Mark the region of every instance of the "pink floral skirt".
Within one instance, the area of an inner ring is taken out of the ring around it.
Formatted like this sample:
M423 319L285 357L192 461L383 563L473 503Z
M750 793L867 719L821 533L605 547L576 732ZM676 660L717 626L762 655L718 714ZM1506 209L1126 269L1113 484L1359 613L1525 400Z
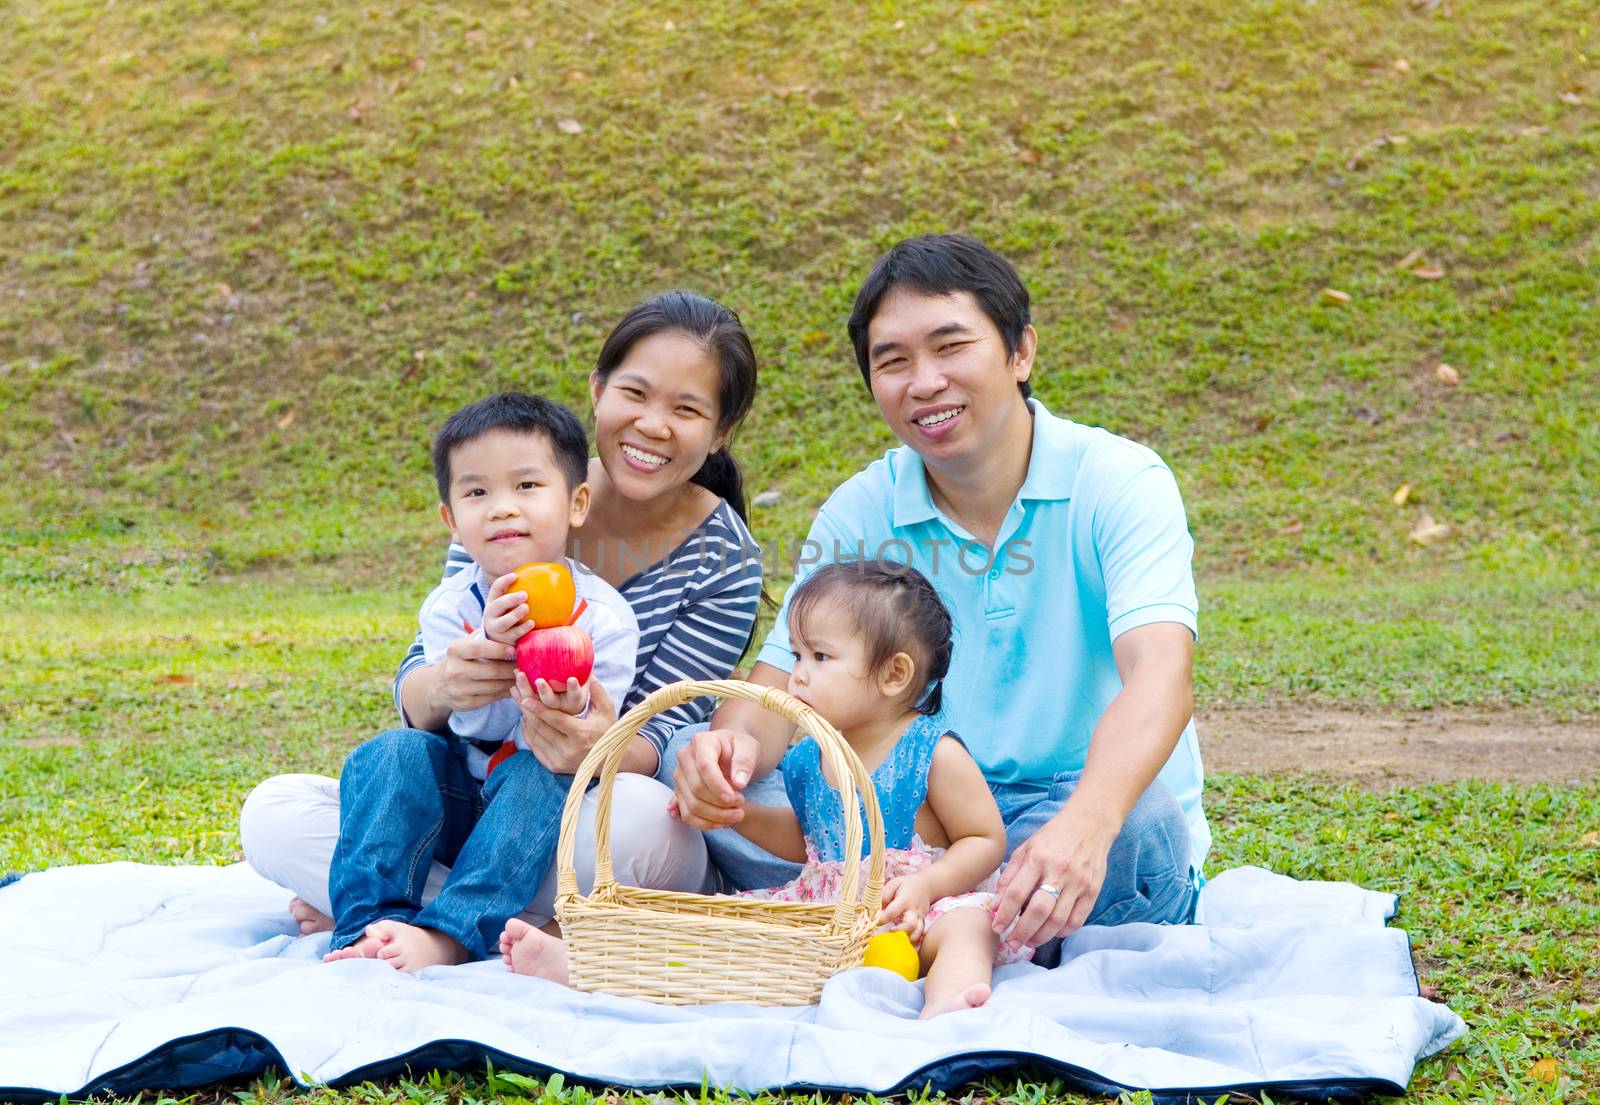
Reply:
M789 882L777 887L740 892L738 896L766 900L811 903L829 903L838 899L843 880L844 865L841 861L820 861L808 840L806 861L799 875ZM940 899L932 904L923 925L923 939L940 917L957 908L983 908L992 918L999 898L995 891L998 878L997 871L990 874L972 891ZM919 836L913 836L909 849L885 849L885 881L923 871L941 856L945 849L928 847ZM1001 943L995 958L996 965L1030 961L1035 950L1026 946L1014 952ZM861 879L865 880L868 860L861 860Z

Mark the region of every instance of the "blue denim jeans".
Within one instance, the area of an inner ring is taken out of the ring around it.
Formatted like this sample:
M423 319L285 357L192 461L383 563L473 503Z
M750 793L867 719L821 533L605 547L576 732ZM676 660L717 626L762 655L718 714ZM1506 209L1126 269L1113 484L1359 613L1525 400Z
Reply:
M1188 829L1181 809L1165 785L1156 780L1134 806L1108 854L1105 882L1086 923L1101 925L1141 922L1184 924L1192 921L1199 891L1190 870ZM1049 786L1030 784L991 784L1007 830L1006 858L1058 813L1077 785L1080 772L1059 773ZM781 885L799 874L800 865L775 857L729 828L705 833L708 850L726 891ZM750 801L766 806L789 807L781 775L775 771L751 784L744 793ZM670 786L678 755L694 733L708 727L703 724L679 729L669 744L657 777Z
M348 755L340 780L340 827L329 876L329 892L335 920L332 948L350 945L376 920L393 919L440 931L454 938L474 957L485 958L496 949L503 925L534 899L553 859L571 776L555 776L530 753L522 750L499 765L485 784L467 771L465 747L458 739L412 729L392 729L373 737ZM451 867L449 875L434 901L423 907L420 901L432 861Z

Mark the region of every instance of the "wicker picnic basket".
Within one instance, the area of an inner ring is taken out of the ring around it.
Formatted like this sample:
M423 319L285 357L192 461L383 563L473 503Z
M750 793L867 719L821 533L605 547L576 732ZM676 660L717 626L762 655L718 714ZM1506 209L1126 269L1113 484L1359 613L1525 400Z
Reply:
M874 787L858 758L833 727L803 703L783 691L739 681L683 681L660 688L619 719L593 747L575 775L562 815L558 848L557 915L568 950L571 985L577 989L641 998L664 1004L749 1003L763 1005L803 1005L817 1002L824 982L839 970L860 965L880 904L884 870L883 825ZM791 903L628 887L615 881L609 840L613 784L628 744L645 722L660 712L705 695L751 701L790 720L818 741L826 770L840 791L846 831L845 856L861 855L862 825L857 796L865 804L870 857L863 887L860 863L846 863L840 899L834 904ZM595 880L589 895L580 894L574 868L577 825L584 795L597 772L600 777L595 829Z

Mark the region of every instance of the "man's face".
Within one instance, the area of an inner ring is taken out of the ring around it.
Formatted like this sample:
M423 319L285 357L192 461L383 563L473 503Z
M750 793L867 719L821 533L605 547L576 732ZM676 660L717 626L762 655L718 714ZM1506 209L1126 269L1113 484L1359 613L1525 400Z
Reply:
M885 420L896 436L918 453L931 468L959 467L987 456L1026 410L1018 385L1030 374L1036 335L1029 326L1014 353L1008 357L1001 333L968 292L936 296L895 288L884 297L867 329L870 388Z

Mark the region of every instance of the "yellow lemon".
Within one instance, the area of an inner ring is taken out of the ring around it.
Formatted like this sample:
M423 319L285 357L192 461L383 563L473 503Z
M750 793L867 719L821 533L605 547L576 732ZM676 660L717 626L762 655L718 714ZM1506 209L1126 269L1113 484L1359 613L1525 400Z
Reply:
M895 930L874 935L867 943L863 962L863 966L883 968L914 982L918 979L920 970L919 956L905 931Z

